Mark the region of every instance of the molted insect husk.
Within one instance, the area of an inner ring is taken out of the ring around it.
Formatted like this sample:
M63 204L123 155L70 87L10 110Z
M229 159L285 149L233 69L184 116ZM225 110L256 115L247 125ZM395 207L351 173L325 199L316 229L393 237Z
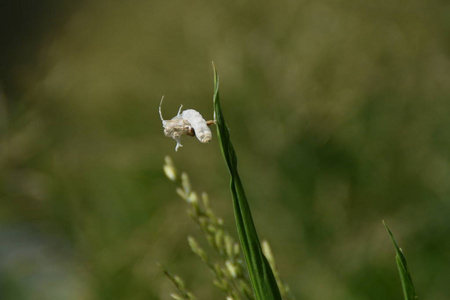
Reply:
M209 128L206 121L203 118L200 113L192 109L184 110L181 114L181 118L187 121L192 127L198 140L203 143L207 143L211 140L212 136L211 130Z
M182 147L181 141L182 135L196 136L199 141L203 143L207 143L211 140L212 136L211 130L209 129L208 125L214 124L214 121L205 121L199 112L192 109L184 110L186 111L181 112L182 106L180 108L177 115L170 120L164 120L162 116L161 109L162 102L164 98L163 96L160 103L159 112L164 130L164 135L168 137L173 138L177 143L175 150L177 151L179 147Z
M191 126L190 125L187 121L177 116L170 120L164 120L163 122L164 132L165 136L175 139L179 139L190 130Z

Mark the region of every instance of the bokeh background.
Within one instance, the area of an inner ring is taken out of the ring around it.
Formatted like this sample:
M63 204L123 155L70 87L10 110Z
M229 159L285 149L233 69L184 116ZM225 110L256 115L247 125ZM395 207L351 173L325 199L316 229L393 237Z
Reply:
M190 251L186 241L187 234L202 238L162 170L164 155L171 155L178 168L189 173L195 189L208 192L216 212L223 217L231 233L235 232L226 170L215 138L206 146L186 137L182 150L174 152L175 142L164 137L157 110L161 96L165 94L164 117L173 118L180 104L200 111L207 119L212 119L213 60L221 77L221 101L239 159L242 176L260 235L270 241L280 269L297 299L402 299L393 248L380 220L386 220L405 251L420 299L444 300L450 293L450 2L438 0L361 1L303 0L274 1L136 0L129 1L21 0L2 2L0 26L0 128L1 132L0 225L0 299L168 299L173 287L156 266L159 261L184 278L200 299L223 299L221 293L211 286L209 271Z

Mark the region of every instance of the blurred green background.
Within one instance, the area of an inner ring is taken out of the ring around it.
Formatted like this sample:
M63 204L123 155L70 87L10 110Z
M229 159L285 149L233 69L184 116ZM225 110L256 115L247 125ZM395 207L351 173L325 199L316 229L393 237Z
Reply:
M406 254L420 299L448 300L450 286L450 2L438 0L420 1L331 1L261 1L180 1L21 0L2 2L0 57L0 160L0 299L168 299L173 288L155 264L158 260L183 277L200 299L223 299L222 295L211 286L209 270L189 251L186 235L200 236L162 170L164 155L171 155L176 165L189 173L196 190L209 192L213 207L234 233L227 173L215 138L206 146L191 138L184 138L184 147L174 153L175 141L164 137L157 110L161 96L166 95L163 111L165 118L174 117L180 104L200 111L205 118L212 119L213 59L220 73L222 105L239 159L240 169L260 235L270 241L280 270L297 299L402 299L393 248L380 220L386 220Z

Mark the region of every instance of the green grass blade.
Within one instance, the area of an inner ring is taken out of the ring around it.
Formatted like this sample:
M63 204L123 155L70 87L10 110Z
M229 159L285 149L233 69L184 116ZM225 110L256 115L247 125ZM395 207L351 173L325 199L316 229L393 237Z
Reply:
M387 230L394 245L396 252L396 260L399 272L403 290L405 300L414 300L418 299L415 290L410 274L407 267L407 262L392 233L385 222L383 220L383 223Z
M259 239L253 221L249 205L237 169L237 157L230 139L229 132L221 109L219 95L219 80L215 67L214 70L214 107L218 136L222 153L224 157L230 173L231 181L230 185L237 228L240 241L252 285L257 300L281 299L280 293L270 266L262 251Z

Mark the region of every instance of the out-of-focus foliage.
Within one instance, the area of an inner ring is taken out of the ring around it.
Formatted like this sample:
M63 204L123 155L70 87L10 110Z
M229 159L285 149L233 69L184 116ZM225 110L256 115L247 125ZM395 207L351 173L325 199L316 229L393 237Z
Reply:
M207 270L189 250L185 237L195 231L162 170L163 156L173 152L173 142L163 136L157 108L162 94L166 95L163 112L166 119L175 115L180 104L200 111L207 120L212 118L213 79L210 64L213 59L221 72L221 101L239 159L240 170L259 234L271 242L278 266L298 299L400 299L401 291L391 245L380 220L386 219L404 248L419 298L441 300L449 294L450 239L450 151L450 5L445 1L284 1L113 1L95 0L69 7L66 13L45 9L45 16L60 16L54 26L39 26L45 33L38 44L24 33L13 49L34 49L33 54L0 57L1 62L8 60L8 72L2 70L0 104L1 156L0 201L0 299L95 299L166 299L172 287L154 263L159 260L182 276L200 299L216 299ZM193 183L210 194L213 209L232 219L227 173L221 158L216 136L208 146L186 138L182 149L173 155L176 165L190 173ZM35 27L31 20L44 24L54 19L24 17L15 23ZM2 26L2 33L19 29ZM1 42L2 49L11 45Z

